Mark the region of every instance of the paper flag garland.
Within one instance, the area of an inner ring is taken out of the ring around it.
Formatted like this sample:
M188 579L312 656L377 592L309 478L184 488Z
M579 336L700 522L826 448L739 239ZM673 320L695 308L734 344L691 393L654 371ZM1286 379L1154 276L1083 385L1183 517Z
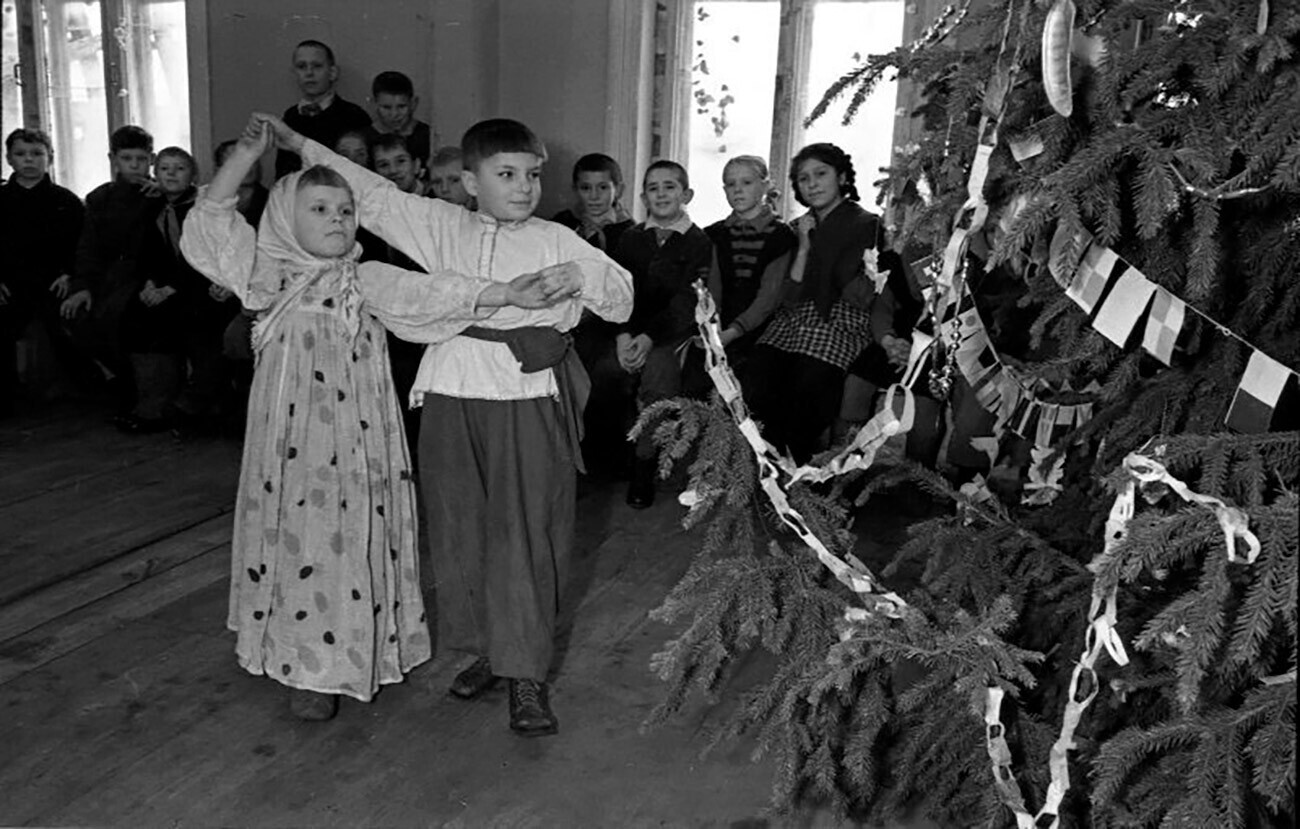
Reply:
M1167 366L1171 365L1173 351L1184 322L1186 307L1184 301L1162 288L1156 287L1142 343L1143 348Z
M1093 324L1094 328L1117 346L1124 347L1139 319L1146 310L1156 286L1148 280L1136 268L1126 267L1097 311Z
M1254 351L1251 356L1234 396L1226 421L1228 428L1241 433L1256 433L1269 431L1280 408L1285 418L1291 419L1290 427L1294 428L1295 405L1279 406L1289 385L1295 387L1295 374L1282 364L1259 351Z

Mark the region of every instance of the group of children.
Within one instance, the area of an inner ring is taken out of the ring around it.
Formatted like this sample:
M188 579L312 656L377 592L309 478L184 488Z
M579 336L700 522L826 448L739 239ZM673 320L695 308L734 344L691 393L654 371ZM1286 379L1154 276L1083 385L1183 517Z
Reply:
M436 592L437 644L466 658L449 692L468 700L509 679L509 727L524 735L554 734L559 724L548 699L555 627L574 539L576 473L587 463L629 471L628 504L644 508L654 499L655 447L646 437L629 446L624 436L638 410L665 398L709 392L694 323L695 281L704 280L720 305L724 346L770 439L803 460L815 452L838 417L849 373L867 354L881 384L905 365L892 290L914 293L900 267L879 287L866 253L883 248L879 221L859 206L851 160L833 144L807 146L790 163L794 196L809 212L790 226L773 210L774 185L762 158L731 158L722 177L731 215L701 230L687 212L693 193L686 168L668 159L650 163L640 182L646 219L635 224L622 201L625 185L619 165L606 154L584 155L573 168L574 206L548 221L536 217L546 148L527 126L504 118L476 123L455 147L435 150L436 136L412 115L418 102L408 77L385 71L372 85L376 119L334 93L339 70L327 45L305 40L293 54L302 100L279 117L259 113L217 152L218 172L206 190L195 189L195 160L175 147L154 154L145 131L128 127L113 135L114 181L90 194L85 211L48 180L49 143L30 131L6 143L15 178L3 188L67 219L44 228L39 244L66 251L52 234L78 239L76 262L47 257L0 297L24 296L51 318L80 319L104 339L93 353L108 372L134 378L135 401L124 427L143 431L218 406L222 352L250 365L244 457L237 501L229 617L241 667L289 686L291 710L302 719L330 719L343 695L365 701L431 656L433 645L419 582L415 498L423 498ZM269 191L259 183L260 160L274 149L278 177ZM45 150L45 168L27 161L32 142Z

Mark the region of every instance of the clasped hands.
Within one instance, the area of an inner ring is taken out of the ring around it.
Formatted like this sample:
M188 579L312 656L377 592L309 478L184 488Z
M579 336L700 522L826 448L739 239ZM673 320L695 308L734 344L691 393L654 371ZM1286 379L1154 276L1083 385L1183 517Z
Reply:
M617 335L616 340L616 356L621 367L630 374L641 370L654 344L651 338L645 334L633 335L625 332Z

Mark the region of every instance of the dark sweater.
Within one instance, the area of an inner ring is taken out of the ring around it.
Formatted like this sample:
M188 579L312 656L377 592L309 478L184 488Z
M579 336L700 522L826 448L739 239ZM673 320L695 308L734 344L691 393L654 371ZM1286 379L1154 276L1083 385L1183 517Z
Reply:
M48 175L33 188L27 188L12 180L0 187L0 220L5 228L5 263L3 280L12 292L24 298L31 297L48 290L50 284L64 274L75 275L77 247L83 224L85 209L80 199L70 191L53 183Z
M331 150L338 138L349 131L358 131L368 135L372 130L371 118L363 108L343 99L336 94L330 106L315 116L302 115L296 104L285 111L283 119L288 126L304 136L320 143ZM301 169L301 157L296 153L282 149L276 156L276 177Z
M619 330L634 335L646 334L657 345L680 342L693 333L696 298L692 283L697 279L707 280L712 258L712 247L708 236L693 224L685 234L675 233L661 246L657 243L655 230L642 223L624 231L612 258L632 274L634 285L634 306L630 319Z
M832 305L840 299L845 288L858 276L864 272L863 255L867 248L880 248L880 229L878 217L866 211L855 202L844 200L817 224L810 234L810 247L802 284L798 300L812 299L823 319L828 319Z
M161 206L161 197L145 195L138 184L130 181L113 181L96 188L86 198L85 221L77 247L76 262L72 291L88 289L96 300L134 285L137 271L136 258L143 223L153 220Z

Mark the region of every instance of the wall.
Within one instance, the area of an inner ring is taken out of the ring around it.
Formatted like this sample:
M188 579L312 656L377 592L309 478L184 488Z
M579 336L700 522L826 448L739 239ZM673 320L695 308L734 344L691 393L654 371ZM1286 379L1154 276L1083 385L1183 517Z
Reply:
M610 0L386 0L369 4L348 0L207 0L212 143L236 135L255 108L280 113L297 98L289 63L293 45L305 38L319 39L333 46L341 66L340 95L368 108L369 81L378 70L397 69L411 76L421 97L418 116L431 122L444 143L456 143L467 126L486 117L514 117L530 125L546 141L551 159L546 171L540 215L548 216L569 203L571 163L582 153L604 150L609 107L637 105L623 96L610 102L609 62ZM619 160L626 166L635 166L635 159Z

